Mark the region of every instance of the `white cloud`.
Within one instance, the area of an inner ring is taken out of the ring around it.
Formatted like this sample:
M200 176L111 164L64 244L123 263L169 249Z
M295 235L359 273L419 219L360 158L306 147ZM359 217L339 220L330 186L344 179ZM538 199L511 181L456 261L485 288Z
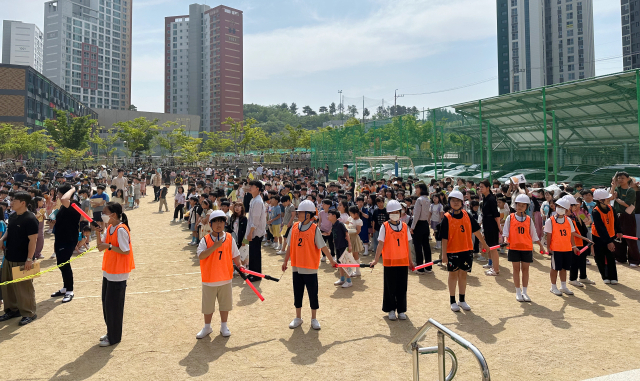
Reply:
M360 65L371 65L408 60L431 55L444 50L450 42L479 40L496 34L494 0L438 0L420 1L416 0L398 1L386 1L366 19L358 20L347 19L306 27L280 29L265 33L245 35L244 52L244 74L246 80L265 79L280 75L302 75L316 72Z

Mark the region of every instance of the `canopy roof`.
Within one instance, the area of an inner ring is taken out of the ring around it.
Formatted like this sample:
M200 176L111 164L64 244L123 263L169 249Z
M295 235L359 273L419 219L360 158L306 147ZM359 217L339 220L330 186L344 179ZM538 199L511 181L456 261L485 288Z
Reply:
M470 123L452 129L457 132L477 138L480 134L479 120L481 111L483 126L483 134L485 138L489 121L494 141L501 139L512 144L516 148L528 148L544 146L544 103L546 99L546 114L548 143L552 142L553 111L555 111L559 142L564 146L588 146L596 144L616 145L626 142L634 144L638 142L639 129L638 112L638 91L636 85L636 70L571 82L459 104L451 106L458 113L465 116Z

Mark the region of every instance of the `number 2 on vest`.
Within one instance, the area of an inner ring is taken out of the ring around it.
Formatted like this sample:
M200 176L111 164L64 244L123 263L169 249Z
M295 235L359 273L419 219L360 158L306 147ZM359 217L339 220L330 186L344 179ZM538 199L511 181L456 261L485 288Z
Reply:
M302 238L299 238L298 245L300 248L302 245Z

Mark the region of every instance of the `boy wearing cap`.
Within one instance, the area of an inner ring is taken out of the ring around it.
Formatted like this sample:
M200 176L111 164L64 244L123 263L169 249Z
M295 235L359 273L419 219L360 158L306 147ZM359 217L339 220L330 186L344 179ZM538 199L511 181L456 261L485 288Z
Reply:
M503 229L503 236L509 244L508 261L512 263L514 284L516 289L516 300L520 302L530 302L531 300L527 293L529 277L529 269L530 265L533 261L533 242L537 243L539 247L542 247L536 232L533 220L526 213L530 203L529 197L524 194L519 194L515 199L516 213L512 213L506 217ZM522 290L520 287L520 272L522 272Z
M469 214L463 209L464 197L460 191L452 191L449 196L449 203L452 211L446 213L440 224L440 234L442 241L442 262L447 264L447 269L449 273L448 280L448 285L450 296L451 311L459 312L461 308L468 312L471 308L466 302L465 297L467 278L467 273L471 272L473 261L473 247L472 234L476 237L486 251L490 251L480 231L480 227L477 221L469 216ZM455 299L456 285L459 289L459 303Z
M200 262L202 285L202 309L205 324L202 330L196 335L196 339L202 339L214 331L210 326L215 307L215 303L217 299L221 322L220 333L225 337L231 336L227 324L228 315L233 306L232 297L232 281L234 269L233 264L242 269L239 250L231 234L223 231L227 220L226 215L220 210L211 213L209 220L212 232L201 239L197 251Z
M592 215L593 223L591 229L594 245L594 254L595 260L603 280L605 284L610 284L614 285L618 283L617 271L615 260L615 250L614 239L623 237L620 232L619 223L613 210L607 201L611 196L607 190L603 189L598 189L593 192L593 198L596 202Z
M319 307L318 298L318 278L317 274L320 262L321 252L328 258L332 266L336 264L325 243L320 229L313 219L316 214L316 208L312 201L306 200L301 202L297 210L298 223L293 223L287 242L287 249L281 271L285 272L290 258L293 274L294 304L296 311L296 318L288 325L292 329L299 327L303 322L301 315L302 301L306 287L311 309L311 327L317 331L321 328L316 316Z

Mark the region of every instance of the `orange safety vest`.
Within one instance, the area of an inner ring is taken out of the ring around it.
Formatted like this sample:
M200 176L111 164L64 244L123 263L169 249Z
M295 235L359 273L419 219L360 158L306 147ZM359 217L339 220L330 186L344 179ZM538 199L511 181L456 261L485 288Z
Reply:
M525 216L525 221L521 222L517 219L515 213L511 213L510 217L509 238L508 236L509 247L511 250L528 251L533 251L533 243L530 230L531 222L529 216Z
M231 280L233 277L233 253L232 249L233 241L232 237L230 233L225 233L225 238L221 246L206 258L200 260L201 276L202 282L207 283L221 282ZM209 233L204 238L208 249L215 244Z
M129 248L127 248L130 254L119 254L112 250L106 249L103 256L102 270L109 274L119 274L130 273L135 267L131 240L130 229L124 224L122 223L117 225L112 235L110 232L112 225L107 226L105 243L111 244L112 247L119 248L119 245L117 233L119 228L123 228L129 236ZM125 251L127 250L121 249L121 250Z
M564 223L557 223L557 217L553 216L555 217L551 217L552 233L549 249L553 251L564 252L572 252L571 235L571 224L570 220L568 216L564 216Z
M581 238L575 237L574 238L575 242L577 247L582 247L584 244L583 240ZM573 219L571 219L572 223L573 223L574 229L577 232L575 233L579 233L579 230L576 221Z
M600 210L599 206L596 206L593 211L595 213L596 211L600 213L601 219L605 225L610 238L615 237L614 217L613 210L610 206L609 211L605 214ZM592 235L599 237L595 224L592 224Z
M305 231L300 231L300 226L302 222L292 225L291 234L290 246L291 266L296 267L317 270L319 267L321 254L321 250L315 245L315 234L318 226L314 223Z
M455 253L473 251L472 232L471 220L466 211L462 209L463 217L460 219L454 218L449 212L444 215L448 220L448 232L447 253Z
M390 267L409 266L409 261L410 251L408 242L407 227L406 223L402 222L402 227L400 231L395 231L390 225L389 221L384 223L385 231L384 243L382 251L383 261L383 265L386 267Z

